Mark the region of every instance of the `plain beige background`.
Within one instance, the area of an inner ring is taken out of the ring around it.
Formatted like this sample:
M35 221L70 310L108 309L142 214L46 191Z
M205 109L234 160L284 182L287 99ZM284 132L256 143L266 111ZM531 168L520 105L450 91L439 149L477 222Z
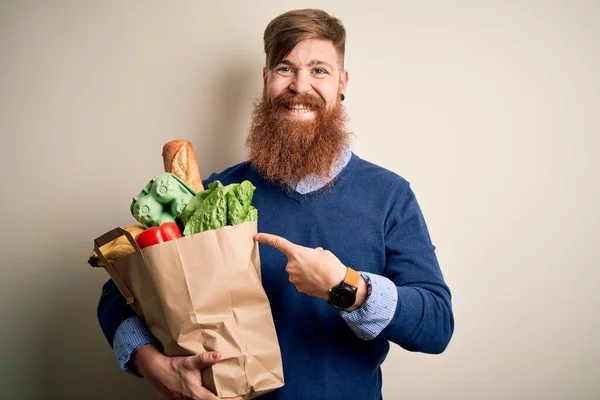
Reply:
M353 150L362 157L393 170L411 182L424 211L446 279L452 289L456 320L455 336L444 355L410 354L395 346L384 365L384 395L386 399L586 399L599 397L599 240L600 32L600 4L596 1L439 1L435 2L261 1L0 1L0 137L2 229L0 283L0 397L4 399L154 399L149 385L120 371L96 321L96 304L107 273L86 266L94 237L129 221L129 201L151 177L162 171L161 146L171 138L185 138L193 141L204 176L245 159L244 144L253 101L261 90L262 34L267 22L283 11L307 6L323 8L341 18L348 30L347 63L351 75L346 104L355 136Z

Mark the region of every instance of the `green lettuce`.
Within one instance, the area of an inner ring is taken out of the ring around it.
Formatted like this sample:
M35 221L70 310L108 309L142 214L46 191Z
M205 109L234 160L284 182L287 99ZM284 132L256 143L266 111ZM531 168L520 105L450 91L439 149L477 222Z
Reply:
M227 194L227 198L228 212L227 217L228 221L228 225L235 225L250 221L257 221L257 209L251 205L251 202L255 188L249 181L245 181L240 184L228 185L233 186Z
M254 191L256 189L250 181L245 181L239 184L231 184L224 187L218 180L208 185L207 190L199 193L190 201L182 213L181 219L185 227L183 234L186 236L205 231L222 227L228 225L236 225L246 222L258 220L258 213L256 208L251 205Z
M206 198L213 192L215 188L224 186L218 181L216 181L208 185L208 189L204 191L197 193L188 203L184 209L181 215L181 219L184 225L186 225L195 212Z

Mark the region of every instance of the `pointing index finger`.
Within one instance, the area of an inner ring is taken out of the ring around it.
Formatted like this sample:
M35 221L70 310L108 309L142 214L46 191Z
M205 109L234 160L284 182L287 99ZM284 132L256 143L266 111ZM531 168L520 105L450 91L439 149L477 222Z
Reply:
M276 235L265 233L259 233L255 236L255 240L260 243L268 245L282 252L289 258L292 254L297 246L293 243L282 237Z

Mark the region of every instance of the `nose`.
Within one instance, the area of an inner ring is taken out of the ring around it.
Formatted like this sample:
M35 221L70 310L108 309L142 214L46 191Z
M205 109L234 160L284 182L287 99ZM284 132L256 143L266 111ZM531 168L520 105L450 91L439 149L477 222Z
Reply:
M310 79L310 74L303 71L298 71L294 76L293 82L289 85L289 89L293 92L297 94L304 93L310 91L312 87Z

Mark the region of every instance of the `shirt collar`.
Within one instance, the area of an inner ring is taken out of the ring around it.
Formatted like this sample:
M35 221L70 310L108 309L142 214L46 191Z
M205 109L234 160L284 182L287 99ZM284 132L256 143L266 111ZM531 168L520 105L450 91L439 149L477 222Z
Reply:
M295 191L301 194L309 193L320 189L326 185L331 181L341 172L351 159L352 153L351 149L348 147L344 147L332 165L328 178L319 177L312 175L310 175L300 180L295 189Z

